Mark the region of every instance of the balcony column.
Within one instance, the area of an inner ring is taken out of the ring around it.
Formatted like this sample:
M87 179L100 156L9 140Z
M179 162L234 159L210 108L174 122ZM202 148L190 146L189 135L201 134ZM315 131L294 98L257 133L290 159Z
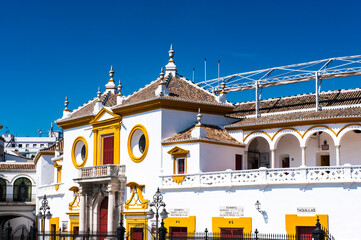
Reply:
M243 170L249 169L248 168L248 151L244 151L243 164Z
M335 148L336 152L335 150L336 156L336 166L340 166L341 165L340 156L340 145L335 145Z
M109 184L108 187L108 212L107 227L108 235L110 235L114 233L115 232L114 225L114 219L115 201L115 190L114 190L112 185ZM106 238L109 239L113 239L111 238Z
M85 222L86 216L86 196L85 189L83 187L79 187L80 195L80 203L79 220L79 233L85 233L86 231L86 220Z
M272 149L270 150L271 152L271 168L275 168L275 157L276 159L275 154L276 149Z
M301 146L302 156L302 161L301 166L305 167L306 165L306 148L304 145L302 148Z

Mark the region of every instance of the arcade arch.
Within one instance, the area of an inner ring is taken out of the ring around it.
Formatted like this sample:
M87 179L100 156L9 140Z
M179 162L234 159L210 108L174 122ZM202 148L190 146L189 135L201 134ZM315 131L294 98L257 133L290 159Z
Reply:
M268 142L265 138L261 137L254 137L250 142L248 146L247 159L247 168L250 169L257 169L261 167L265 167L267 168L271 167L270 158L270 147Z

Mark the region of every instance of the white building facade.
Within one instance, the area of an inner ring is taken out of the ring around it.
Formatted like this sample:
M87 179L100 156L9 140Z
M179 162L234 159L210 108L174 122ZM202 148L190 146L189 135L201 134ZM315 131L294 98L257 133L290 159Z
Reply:
M85 232L88 228L91 232L114 233L121 217L125 218L126 231L135 240L148 239L155 220L148 219L149 204L158 188L162 192L169 216L164 221L170 235L179 235L207 230L220 234L249 233L258 230L267 233L307 234L314 229L316 219L338 239L358 239L354 231L360 226L361 218L357 212L361 212L361 206L357 203L361 196L360 186L361 182L361 97L361 90L357 89L320 93L321 111L315 111L313 94L309 94L260 101L260 116L255 117L254 102L234 104L225 101L226 93L216 96L179 75L173 59L174 52L171 48L167 66L157 79L127 97L121 95L122 85L116 86L113 79L114 73L111 69L106 91L73 111L69 111L67 99L63 117L55 121L64 131L63 143L36 155L37 181L37 204L47 195L53 217L46 225L46 230L55 231L61 227L63 232ZM254 206L258 202L258 209Z

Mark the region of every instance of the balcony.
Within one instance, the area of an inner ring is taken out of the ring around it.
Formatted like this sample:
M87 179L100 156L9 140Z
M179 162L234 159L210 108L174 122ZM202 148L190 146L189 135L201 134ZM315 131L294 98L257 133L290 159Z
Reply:
M80 182L90 182L97 181L97 182L102 180L107 181L113 179L121 179L125 178L125 166L123 165L119 165L110 164L106 165L96 166L90 167L86 167L80 168L78 174L78 178L73 180Z
M236 171L228 170L220 172L211 172L195 174L161 176L162 189L181 189L204 188L216 188L249 187L256 186L263 189L268 186L285 185L298 185L302 187L312 184L342 184L346 187L350 187L354 183L361 183L361 166L341 166L337 167L314 167L292 168L271 169L263 168L255 170L246 170ZM176 176L184 176L183 181L178 184L173 178Z

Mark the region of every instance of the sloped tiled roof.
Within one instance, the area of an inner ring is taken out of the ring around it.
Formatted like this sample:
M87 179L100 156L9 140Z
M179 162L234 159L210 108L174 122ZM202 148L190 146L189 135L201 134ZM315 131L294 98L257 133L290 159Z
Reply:
M3 170L35 170L35 164L33 163L9 163L3 162L5 163L0 163L0 169Z
M94 107L96 103L97 98L93 98L93 99L79 107L71 112L70 116L67 117L63 119L62 118L57 120L56 122L62 122L66 121L83 117L91 116L95 115L93 113ZM111 94L111 92L107 92L102 94L101 99L105 107L111 107L115 105L116 105L116 96L115 94Z
M286 111L301 110L306 109L315 108L315 93L306 94L288 97L283 97L264 100L260 101L259 114L267 113L274 113ZM354 89L350 90L343 90L324 92L319 93L319 107L334 107L346 105L352 105L361 104L361 89ZM242 103L237 104L233 112L228 116L235 117L243 117L243 116L255 114L255 101Z
M234 144L240 144L241 146L241 143L231 136L224 130L217 126L205 124L201 126L206 130L207 134L208 135L204 138L201 139L209 140L217 142L229 143ZM194 139L191 135L192 130L196 127L195 126L191 126L191 127L180 132L171 137L164 140L163 142L175 142L188 140L192 140Z
M182 101L195 102L208 104L219 105L230 106L230 104L219 103L216 96L208 91L200 87L183 77L179 76L171 78L167 80L167 88L171 94L162 96L163 99L181 100ZM134 104L158 98L155 94L155 92L161 79L157 79L146 86L135 92L131 95L123 102L123 106Z
M239 118L241 119L237 122L226 126L226 128L260 125L274 123L287 123L305 121L331 119L354 118L361 118L361 89L352 89L350 90L343 90L324 92L320 93L319 98L319 106L323 109L320 111L315 111L315 94L307 94L288 97L277 98L260 101L260 117L257 118L248 116L255 114L255 102L249 102L237 104L237 105L232 113L227 116Z

